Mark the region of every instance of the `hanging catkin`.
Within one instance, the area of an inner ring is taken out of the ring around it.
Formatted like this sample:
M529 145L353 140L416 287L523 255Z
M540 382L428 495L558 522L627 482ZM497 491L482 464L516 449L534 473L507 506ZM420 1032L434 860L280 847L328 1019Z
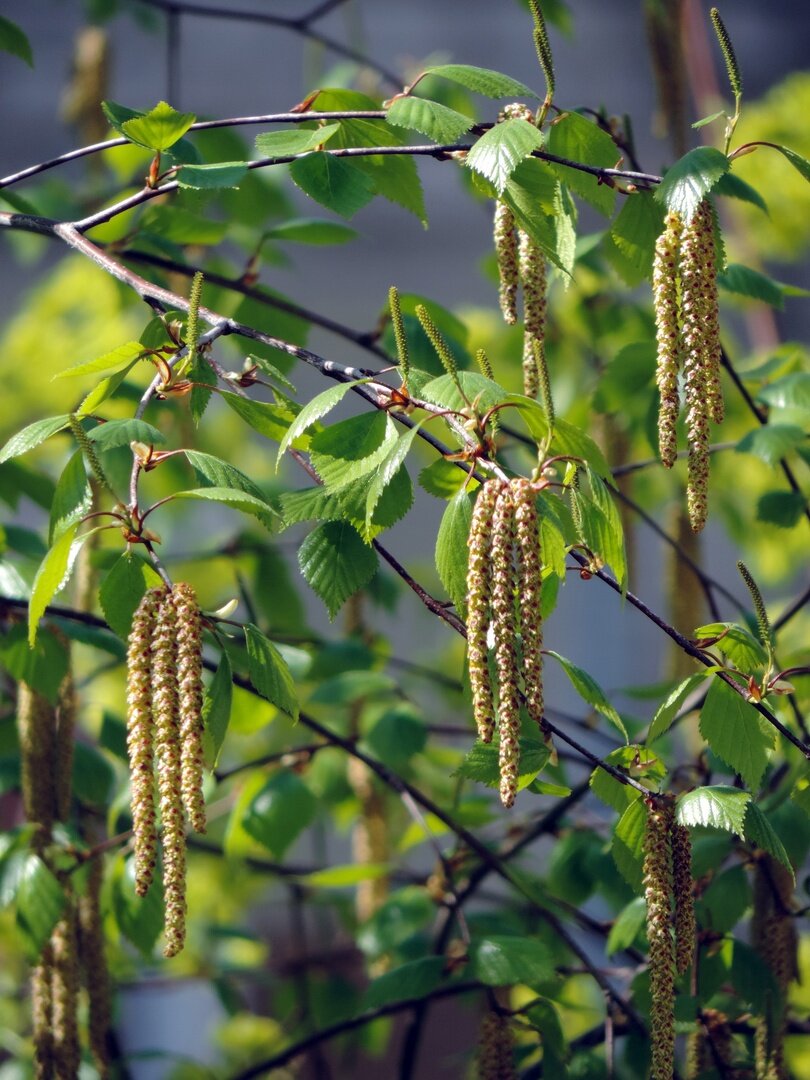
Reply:
M673 889L675 908L674 925L675 933L676 967L679 974L684 974L691 965L696 943L696 925L694 908L691 863L691 841L688 827L673 822L671 838L673 873Z
M103 924L100 898L103 881L103 859L97 856L90 863L85 894L79 898L77 906L79 937L79 951L84 982L88 998L88 1026L89 1044L95 1067L101 1079L109 1074L109 1061L108 1040L111 1022L109 977L104 948Z
M203 694L202 671L202 629L200 612L193 587L186 583L177 583L172 592L177 624L177 678L179 702L179 731L181 743L181 768L183 804L194 831L204 833L206 826L205 806L202 791L203 769L203 725L202 716Z
M672 1080L674 1068L674 1045L675 1041L674 1018L675 954L672 926L672 906L673 876L671 838L674 811L670 800L659 800L648 806L647 822L644 843L644 886L647 909L646 922L649 947L649 969L651 1004L650 1020L651 1080Z
M467 583L467 616L468 664L473 703L473 711L479 738L486 743L491 742L494 730L494 708L493 691L489 673L487 639L490 615L491 597L490 559L492 539L492 519L500 487L500 481L488 480L481 488L474 507L468 542L469 552Z
M542 726L544 706L542 675L542 657L541 652L543 644L541 598L541 565L535 492L529 480L521 478L513 482L519 579L520 617L523 658L523 672L527 710L534 721Z
M505 321L511 326L517 323L517 294L519 281L517 236L514 215L507 204L496 200L493 229L495 250L499 274L499 303Z
M516 648L515 602L516 570L514 558L515 521L511 487L504 483L499 492L493 515L492 564L492 604L495 656L499 685L498 708L500 783L500 794L503 805L508 808L513 805L517 791L519 756L520 705Z
M790 1080L784 1057L784 1039L786 1024L786 995L790 983L798 977L798 939L795 919L793 915L793 879L790 871L772 856L763 853L755 864L753 879L753 915L751 925L751 944L772 973L779 992L779 1000L769 1002L764 1015L758 1019L755 1037L756 1080Z
M494 1011L489 1011L481 1021L476 1064L478 1080L516 1080L517 1075L513 1058L513 1038L508 1019Z
M58 1080L74 1080L78 1075L80 1056L77 1016L79 985L79 972L76 912L72 893L68 892L63 912L53 931L51 938L52 961L51 978L51 1017L53 1036L54 1077Z
M666 219L666 227L657 240L653 268L653 294L655 311L658 355L656 377L660 398L658 425L659 450L662 462L668 469L675 463L677 452L676 424L680 406L678 387L678 378L681 360L681 340L679 310L679 285L678 264L682 223L678 214L670 213Z

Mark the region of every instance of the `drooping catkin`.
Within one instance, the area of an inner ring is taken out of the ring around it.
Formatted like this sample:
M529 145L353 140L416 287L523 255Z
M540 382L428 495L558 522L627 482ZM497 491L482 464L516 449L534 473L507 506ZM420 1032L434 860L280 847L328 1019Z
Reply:
M474 716L479 738L486 743L491 742L494 730L494 708L493 691L489 673L487 639L490 616L491 588L490 565L490 552L492 540L493 514L501 483L495 480L487 480L479 491L474 508L468 541L469 553L467 584L467 625L468 661Z
M110 1073L109 1035L111 1020L109 975L106 960L100 898L103 881L103 860L99 857L92 860L89 869L86 891L78 900L79 950L84 982L88 998L88 1029L89 1043L95 1066L102 1080Z
M518 257L518 243L514 216L509 206L501 201L496 201L494 219L494 243L499 274L499 303L505 321L511 326L517 323L517 294L519 282Z
M542 672L542 649L543 645L542 618L541 572L542 566L535 491L528 479L520 478L512 483L514 499L519 578L520 618L523 652L523 674L527 709L533 720L542 728L544 707Z
M521 281L523 289L524 313L524 323L526 331L542 342L545 334L546 308L546 282L545 259L541 249L529 235L521 229L518 233L518 261Z
M673 888L675 908L674 926L675 934L676 967L678 974L685 974L692 962L696 941L696 928L691 867L691 840L688 828L675 822L673 826L671 839L673 872Z
M152 702L158 787L160 805L165 915L165 955L170 958L181 951L185 937L186 900L185 895L185 825L183 809L178 687L177 612L170 595L165 592L158 608L152 644Z
M55 718L56 722L54 756L54 772L56 813L58 820L65 822L69 816L71 797L71 787L77 702L75 686L70 666L59 687Z
M501 801L506 808L511 807L515 800L518 782L520 709L516 647L515 602L516 572L514 557L515 524L512 492L509 484L502 484L494 509L492 528L492 606L495 655L499 687L498 718L499 740L500 788Z
M55 711L46 698L22 680L18 685L17 700L17 721L21 760L21 786L25 816L28 821L39 827L34 842L40 847L47 844L56 814L53 752L56 721Z
M489 1011L481 1021L477 1057L477 1072L478 1080L516 1080L517 1074L513 1058L513 1037L508 1019L494 1011Z
M651 1001L650 1025L651 1061L651 1080L673 1080L675 1033L674 1026L675 946L672 930L672 912L673 872L671 838L674 813L670 800L659 800L649 805L644 843L644 885L647 908L646 922L649 947L649 970Z
M34 1074L37 1080L47 1080L54 1076L54 1034L52 1024L53 1003L52 996L53 949L49 940L44 946L37 962L32 969L30 983L34 1054Z
M771 856L763 853L755 864L753 880L753 916L751 926L752 945L770 969L779 990L780 1001L771 1002L758 1022L755 1035L756 1080L789 1080L784 1059L784 1039L786 1024L786 995L790 983L798 977L798 962L797 955L798 939L793 909L793 879L788 869Z
M202 716L203 694L202 671L202 622L195 592L190 584L181 582L175 585L172 593L177 625L177 666L176 675L179 703L179 729L181 745L181 768L183 804L192 826L196 832L203 833L206 829L205 805L202 787L203 775L203 721Z
M653 296L656 321L657 348L658 352L656 379L660 397L658 424L659 449L662 462L668 469L675 463L677 451L676 424L680 406L678 390L678 376L681 360L681 340L678 297L679 285L678 262L682 224L679 215L671 213L667 216L665 229L657 240L653 265Z
M157 853L156 809L154 787L154 742L155 736L152 706L152 641L156 623L158 603L164 594L163 588L153 588L145 594L134 614L128 642L127 669L127 703L128 707L127 738L131 784L131 804L135 866L135 892L144 897L152 881Z
M72 895L68 894L62 915L53 930L51 938L52 960L51 979L54 1076L58 1080L75 1080L78 1074L80 1059L80 1050L77 1017L79 986L79 972L76 913Z

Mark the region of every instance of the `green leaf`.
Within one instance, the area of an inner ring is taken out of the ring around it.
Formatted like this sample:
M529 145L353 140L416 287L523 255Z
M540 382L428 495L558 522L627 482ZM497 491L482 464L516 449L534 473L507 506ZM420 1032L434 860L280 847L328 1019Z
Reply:
M290 175L298 187L317 202L345 218L350 218L369 202L375 195L375 185L365 172L349 162L323 152L316 152L293 162L290 167Z
M259 134L255 140L255 149L259 155L272 158L285 157L305 153L323 145L341 128L339 122L313 129L292 128Z
M471 952L471 973L485 985L492 986L512 985L519 983L533 987L554 977L553 961L547 946L536 938L501 936L493 936L474 942Z
M664 178L655 193L655 198L669 210L678 213L688 222L704 199L730 167L728 157L713 147L698 147L691 150L666 171Z
M782 842L770 823L767 817L752 800L747 807L744 826L744 839L765 851L787 868L795 883L795 874L793 866Z
M473 497L462 489L448 504L442 517L436 540L435 556L436 566L440 579L458 612L463 613L466 609L468 550L467 546L472 514Z
M204 726L203 741L206 765L213 770L217 765L229 724L233 697L232 668L227 652L223 651L215 674L205 693L202 713Z
M519 163L543 145L543 136L536 126L524 119L515 118L503 121L497 124L478 139L466 155L465 164L491 181L500 195L503 191Z
M734 939L730 974L733 987L743 1008L748 1008L757 1015L769 1017L769 1027L772 1032L774 1010L780 1008L777 1004L781 998L781 992L771 969L758 952L742 941Z
M297 415L282 438L277 458L277 468L281 458L290 445L322 417L332 410L343 398L351 388L369 381L367 378L350 382L337 384L317 395L308 402Z
M34 67L32 50L27 36L17 24L0 15L0 50L20 58L30 67Z
M767 214L768 210L767 204L758 191L731 171L722 175L715 185L713 191L715 195L737 198L756 206Z
M308 887L319 888L335 888L352 887L364 881L374 880L387 876L390 868L385 864L353 864L331 867L327 869L313 872L302 876L298 879Z
M380 466L396 443L397 435L393 420L384 411L366 412L336 423L313 435L310 444L310 460L328 490L336 491L346 487Z
M298 700L292 676L285 661L273 643L252 624L246 624L245 629L245 636L248 659L249 676L254 687L264 698L288 715L295 722L298 718Z
M198 190L212 190L238 188L241 181L247 174L247 166L245 162L219 162L210 164L194 165L183 165L177 175L177 180L180 187Z
M258 498L244 491L220 487L204 487L195 489L180 491L171 496L171 500L192 500L216 502L255 517L264 524L269 524L276 513L269 505L264 498Z
M113 794L116 780L115 771L104 755L93 746L76 740L73 753L72 774L72 790L76 798L86 806L102 809L108 806Z
M119 368L126 365L131 365L133 361L145 355L145 348L140 342L132 341L119 346L107 353L90 361L85 361L58 373L53 376L54 380L64 378L79 376Z
M477 741L467 753L462 763L453 775L476 781L496 789L500 782L499 748L496 743L487 744ZM548 747L537 740L526 738L520 738L520 755L518 773L518 790L528 787L547 764L550 754Z
M615 920L609 932L606 944L606 955L609 957L633 946L646 921L646 900L642 897L636 897L624 907Z
M79 523L83 516L91 509L93 497L84 462L83 452L79 449L70 458L57 483L51 508L49 528L49 544L53 544L67 527Z
M377 1009L399 1001L421 1000L441 983L445 975L446 960L442 956L426 956L392 969L375 979L368 987L363 995L359 1010Z
M16 914L17 924L23 932L32 956L38 956L47 941L63 910L65 901L65 893L59 882L40 857L30 853L25 860L19 879L16 892Z
M175 144L189 129L196 119L195 114L178 112L162 100L150 111L136 118L125 120L121 125L121 131L131 142L158 152L165 151Z
M285 525L288 526L310 520L318 520L322 521L337 520L343 517L343 509L337 496L325 490L324 486L317 486L299 491L283 493L279 498Z
M727 786L711 786L698 788L681 796L678 800L676 810L677 821L682 825L710 827L736 833L743 836L747 808L751 800L750 792Z
M386 710L364 738L378 759L398 770L403 769L414 755L422 751L426 745L428 733L424 721L414 708L403 705Z
M396 472L390 482L385 488L370 518L366 514L368 493L377 475L377 470L367 473L356 482L341 489L337 494L340 512L337 516L347 521L355 527L368 545L376 536L393 525L407 514L413 502L413 487L407 470L403 464Z
M123 934L146 958L150 957L155 944L163 929L164 913L162 883L158 878L152 884L145 897L141 898L135 892L135 873L134 858L117 860L112 874L112 906L118 926Z
M506 392L499 384L477 372L467 371L458 371L457 379L467 399L481 409L485 410L509 398ZM461 410L468 407L464 397L458 388L456 379L447 373L431 380L424 385L419 396L425 400L449 409Z
M653 752L638 745L628 745L616 749L605 756L605 762L638 779L649 778L660 781L666 774L666 768ZM592 772L589 783L594 794L609 806L622 814L630 802L640 797L640 793L635 789L611 776L605 769L597 766Z
M767 663L767 655L760 641L747 629L736 624L727 622L716 622L697 627L694 635L696 639L711 639L723 634L714 646L727 656L738 669L747 674L755 669L764 667Z
M651 743L666 733L680 710L683 703L696 687L702 683L705 676L701 674L696 674L689 677L675 687L669 694L656 713L651 724L646 742Z
M770 144L786 157L786 158L805 179L810 183L810 161L791 149L781 145Z
M639 799L631 803L621 817L615 828L611 851L617 867L624 878L637 894L643 894L643 849L647 818L647 811L643 800Z
M395 126L419 131L440 144L454 143L469 130L474 122L471 118L437 102L412 96L402 96L394 99L387 111L387 121Z
M459 84L476 93L495 99L506 97L526 96L537 99L538 95L522 83L508 76L493 70L474 66L455 64L428 67L424 73L439 76Z
M561 418L556 418L551 446L556 453L568 456L583 458L595 475L605 480L612 480L612 474L602 452L593 439L577 426Z
M147 561L134 553L128 552L121 555L103 579L99 592L100 604L106 620L113 631L124 640L128 638L134 613L147 589L160 583L160 578Z
M340 223L324 219L299 218L290 220L275 226L264 233L264 238L319 246L346 243L357 237L358 233L353 229ZM286 384L293 389L290 383Z
M78 522L66 528L55 544L51 547L40 565L33 583L28 615L28 643L33 647L36 637L39 621L54 596L66 583L70 575L73 560L82 541L74 545L78 526Z
M728 264L723 272L717 275L717 283L720 288L732 293L762 301L780 310L784 307L784 294L780 285L769 277L749 267L739 264Z
M299 415L288 404L282 405L256 401L225 391L219 394L226 404L252 428L267 438L284 443L294 421Z
M216 245L224 240L227 230L227 223L191 211L173 202L169 205L152 206L145 214L143 221L143 233L154 234L154 239L173 244Z
M95 412L99 405L114 394L124 381L135 363L133 360L129 365L100 381L82 400L76 412L81 415L89 415Z
M777 380L760 390L757 396L760 400L773 407L788 408L796 408L810 411L810 372L794 372Z
M0 663L15 681L26 683L48 699L53 706L57 704L60 686L70 664L66 648L54 634L39 634L33 649L28 645L26 628L20 623L10 626L7 632L0 636Z
M70 415L66 414L61 416L53 417L37 421L27 426L10 438L0 450L0 464L25 453L39 445L52 435L60 431L68 425Z
M597 683L587 672L580 668L564 657L552 650L545 650L546 654L557 660L563 668L577 693L589 704L614 724L627 742L628 736L622 720L617 711L610 703Z
M698 120L691 125L692 128L697 130L705 126L726 115L724 110L720 110Z
M320 525L305 538L298 551L298 561L304 578L326 605L329 615L333 619L346 599L370 582L377 569L378 559L375 551L366 545L354 527L344 522L332 521Z
M719 934L730 934L751 905L751 891L745 869L739 865L716 874L700 897L697 913L700 925Z
M390 451L376 469L366 497L366 525L370 524L376 507L385 489L389 486L403 464L409 452L421 426L420 422L400 436Z
M134 419L109 420L99 424L87 432L88 438L101 450L109 450L117 447L128 446L134 441L150 445L162 444L166 441L164 436L158 429L142 420Z
M442 499L449 499L456 495L461 487L466 484L468 473L466 469L459 468L457 464L448 461L443 458L440 458L424 468L419 472L418 481L421 487L428 493Z
M809 436L800 426L789 424L773 424L769 423L750 432L739 441L736 448L737 452L745 452L753 454L771 466L775 466L793 450L807 442Z
M769 759L769 751L773 750L774 738L772 730L758 713L720 678L714 678L701 713L699 729L714 753L743 778L748 787L753 791L757 789Z
M785 492L777 491L768 493L760 497L757 506L757 520L783 528L793 528L803 517L808 504L801 492Z
M290 770L280 770L270 778L252 800L243 819L243 826L246 832L266 848L277 858L282 858L292 844L314 819L318 808L318 801L303 781Z
M608 236L621 254L622 260L629 268L623 275L629 284L636 285L643 279L651 277L654 252L657 239L663 228L663 213L655 201L651 192L638 192L624 200L622 207L610 228ZM621 263L616 269L622 270Z
M627 584L627 562L622 522L614 501L607 486L596 473L589 472L589 481L593 501L588 508L588 513L583 516L590 525L590 530L586 525L586 537L592 549L611 567L624 594Z
M585 164L605 168L615 168L621 155L613 139L601 127L577 113L569 111L553 122L549 130L546 148L553 155ZM615 201L615 190L606 184L600 184L597 177L585 172L557 164L552 164L550 169L574 191L605 216L611 216Z
M261 501L268 502L258 485L236 467L215 456L196 451L186 449L184 452L187 459L201 479L211 486L221 488L230 488L244 492Z

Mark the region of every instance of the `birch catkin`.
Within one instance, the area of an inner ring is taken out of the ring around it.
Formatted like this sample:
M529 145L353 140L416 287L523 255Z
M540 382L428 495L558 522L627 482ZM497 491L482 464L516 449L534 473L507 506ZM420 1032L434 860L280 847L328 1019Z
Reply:
M660 399L658 423L659 450L663 464L669 469L675 463L677 452L676 424L680 406L678 387L678 377L681 359L681 342L678 293L678 263L682 225L680 217L671 212L666 218L666 228L657 240L653 268L653 288L658 354L656 378Z
M516 1080L517 1074L513 1058L513 1038L508 1019L494 1011L489 1011L481 1022L477 1058L477 1072L478 1080Z
M177 583L172 593L177 625L177 680L179 700L179 731L181 746L181 785L183 804L192 826L197 833L204 833L206 829L205 807L202 789L203 772L202 717L203 694L202 671L202 629L200 613L194 590L188 583Z
M691 965L696 943L696 925L694 908L691 865L691 841L689 831L685 826L675 823L672 828L671 840L673 871L673 888L675 907L675 933L676 967L679 974L684 974Z
M494 730L494 708L493 691L489 673L487 639L491 598L490 553L492 538L492 518L500 487L499 481L489 480L482 487L475 502L468 542L469 552L467 583L467 622L468 661L474 716L479 738L486 743L491 742Z
M516 650L516 631L514 610L516 578L513 554L515 530L514 523L514 507L510 485L506 484L500 488L493 516L492 565L492 603L495 656L499 686L498 712L499 728L500 795L504 807L512 807L516 796L518 782L520 707Z
M671 840L674 810L671 802L663 800L649 806L644 843L644 884L647 913L646 919L649 948L649 970L651 1001L650 1028L651 1056L651 1080L672 1080L674 1068L674 1047L675 1041L674 1018L675 950L672 929L672 910L673 874Z
M518 244L514 216L508 205L498 200L495 205L494 224L494 243L499 274L499 303L505 321L511 326L517 323L517 294L519 282L518 257Z
M541 651L543 644L541 598L541 565L535 492L528 480L520 478L513 483L519 578L520 617L523 651L523 672L527 709L532 719L542 727L544 706Z

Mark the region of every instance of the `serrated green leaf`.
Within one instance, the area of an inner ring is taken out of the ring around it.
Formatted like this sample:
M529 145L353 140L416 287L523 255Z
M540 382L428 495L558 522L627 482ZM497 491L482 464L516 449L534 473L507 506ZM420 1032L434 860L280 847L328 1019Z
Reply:
M750 432L740 440L736 447L737 452L745 452L753 454L771 466L778 465L781 459L787 456L790 452L808 441L808 435L800 426L789 424L773 424L769 423Z
M647 811L643 800L639 799L631 803L621 817L615 828L611 849L614 861L621 874L637 894L643 893L643 849L647 818Z
M35 957L40 954L62 912L65 902L65 893L59 882L40 857L34 854L28 854L22 867L16 890L16 916L18 925L23 932L30 952Z
M357 237L358 233L353 229L341 223L324 219L310 219L301 218L290 220L275 226L264 233L264 238L319 246L346 243ZM294 389L290 383L286 384Z
M327 489L331 491L337 491L355 482L380 466L396 443L397 438L396 427L387 413L380 411L362 413L331 425L312 436L310 443L310 460Z
M518 983L534 986L553 977L554 971L552 958L546 945L535 938L492 935L473 944L471 951L471 965L474 976L487 986L513 985Z
M566 113L553 122L549 130L546 149L556 156L594 166L605 168L615 167L621 155L612 138L595 123L575 112ZM563 165L551 164L551 168L568 187L587 201L602 214L609 216L612 212L615 200L615 191L608 185L599 183L598 178L590 174Z
M794 372L777 380L760 390L757 395L758 399L773 407L802 409L810 411L810 372Z
M736 866L716 874L700 897L697 913L701 926L720 934L730 934L741 919L751 904L751 891L745 869L741 866Z
M793 866L782 842L770 823L767 817L752 800L747 806L744 824L744 839L765 851L787 868L795 883L795 874Z
M166 442L165 437L158 429L142 420L134 419L108 420L87 431L87 436L96 446L100 450L106 451L117 447L128 446L133 442L139 442L149 445L158 445Z
M376 469L366 497L366 523L370 524L378 503L383 493L404 463L421 426L422 421L401 435L383 460Z
M79 376L109 370L127 365L131 366L132 362L145 355L144 346L139 342L128 342L101 356L89 361L82 362L53 376L54 380L64 378Z
M0 50L20 58L30 67L34 67L32 50L27 36L17 24L0 15Z
M695 674L687 678L673 689L656 712L650 727L647 739L648 744L656 740L666 733L680 710L683 703L696 687L701 685L705 676L701 674Z
M289 402L282 405L256 401L226 391L219 394L226 404L252 428L265 437L284 444L293 440L287 437L292 427L301 414L295 412L296 406L291 408ZM279 450L279 455L284 451Z
M262 498L258 498L245 491L230 488L216 487L212 486L175 492L171 500L190 500L215 502L253 516L268 526L272 523L272 517L278 513Z
M734 939L730 974L731 982L743 1008L747 1008L759 1015L768 1015L772 1016L781 998L781 992L771 969L756 950L738 939Z
M728 292L762 301L780 310L784 307L784 293L779 284L767 276L749 267L739 264L728 264L723 272L717 275L717 282L718 286Z
M387 709L367 734L365 740L377 758L383 762L398 770L404 768L413 756L421 752L427 743L428 732L422 716L412 707L403 705Z
M468 476L467 470L461 469L455 464L440 457L430 465L422 469L419 474L418 481L421 487L428 493L442 499L449 499L456 495L461 487L466 484Z
M714 678L701 713L699 728L713 752L742 777L752 791L756 790L767 765L774 742L772 730L765 727L757 712L721 679Z
M628 736L622 720L615 708L610 704L598 683L585 671L564 657L552 650L546 650L546 654L557 660L563 668L574 688L584 701L589 704L614 724L627 742Z
M497 743L487 744L477 741L467 753L462 763L453 775L476 781L496 789L500 781L499 749ZM518 790L528 787L549 761L550 751L545 744L534 739L519 738L520 754L518 770Z
M142 557L130 552L121 555L103 579L99 591L99 598L104 617L111 628L122 640L127 640L131 627L133 615L147 589L160 583L160 578L151 566Z
M322 524L306 537L298 551L298 562L304 577L319 597L323 600L332 620L346 600L371 580L377 570L378 560L376 552L365 544L355 528L347 523L334 521Z
M654 198L669 210L678 213L687 222L691 219L700 204L730 167L728 157L713 147L698 147L689 151L666 171L662 182L656 190Z
M131 142L158 152L165 151L178 142L196 120L195 115L190 113L179 113L162 100L150 111L138 117L121 122L121 131Z
M203 742L206 765L213 770L217 765L229 724L233 697L232 670L231 663L227 653L223 651L216 671L210 684L206 689L202 712L204 728Z
M340 128L339 122L312 129L293 128L259 134L255 140L255 149L260 156L273 158L284 157L305 153L323 145L330 140Z
M83 452L79 449L72 455L60 476L57 483L51 508L49 527L49 544L53 544L67 527L79 523L83 516L90 511L93 497L84 462Z
M459 613L466 611L466 583L468 560L468 549L467 545L472 515L473 498L465 490L461 490L448 504L442 517L436 540L435 557L437 570L441 581Z
M406 963L386 972L374 980L366 989L359 1007L361 1010L376 1009L400 1001L421 1000L441 983L445 974L446 961L443 957L427 956Z
M722 175L715 185L713 191L715 195L730 197L753 204L766 213L768 212L767 204L758 191L731 171Z
M102 403L114 394L124 381L136 362L134 361L121 370L101 380L82 400L76 412L81 415L89 415L95 412Z
M63 415L37 421L27 426L10 438L0 450L0 464L25 453L39 445L52 435L60 431L68 425L69 414Z
M263 697L296 721L298 717L298 701L293 679L287 664L274 644L252 624L246 624L245 629L245 638L248 657L249 676L254 687Z
M299 491L283 493L279 498L286 527L287 526L311 520L339 520L343 515L342 508L337 496L329 492L322 486L318 486Z
M375 195L375 186L369 176L355 165L324 152L314 152L305 157L294 161L290 167L290 175L298 187L317 202L345 218L350 218L369 202Z
M217 375L213 367L203 354L198 352L192 364L187 373L189 380L192 384L190 395L190 410L193 422L198 427L212 396L212 388L216 386L218 380Z
M470 129L474 122L471 118L435 101L411 96L400 96L393 100L387 111L387 121L395 126L419 131L438 143L443 144L455 142Z
M380 533L389 528L406 515L413 502L413 489L407 469L402 464L382 493L370 518L366 514L368 493L377 475L377 470L368 473L356 482L341 489L337 494L342 513L339 516L348 521L354 526L368 545Z
M277 858L282 858L295 840L314 819L318 808L318 802L304 782L293 771L281 770L271 777L252 800L243 819L243 826L246 832L265 847Z
M551 448L555 453L567 456L582 458L596 475L604 480L610 480L612 475L606 460L601 450L591 437L579 427L561 418L556 418L555 422Z
M301 410L290 425L281 440L277 458L277 469L281 458L291 444L338 404L352 387L369 381L367 378L346 383L340 383L327 389L310 400Z
M544 144L542 135L535 125L524 119L515 118L502 121L497 124L478 139L466 155L465 164L492 182L498 194L502 193L511 176L522 160Z
M802 519L807 507L807 501L800 492L769 492L759 498L757 505L757 520L783 528L792 528Z
M259 500L267 502L263 492L254 482L239 469L227 462L217 457L197 451L185 449L184 452L187 459L201 479L207 482L209 486L221 488L230 488L244 492Z
M627 586L627 562L622 522L614 501L607 486L597 474L589 471L589 481L594 505L600 516L593 521L596 527L592 538L596 545L593 549L611 567L623 594Z
M66 646L54 634L42 634L38 636L33 648L29 647L26 628L21 624L12 624L4 634L0 635L0 664L15 681L26 683L46 698L53 705L57 704L61 682L68 669L69 661Z
M727 622L716 622L697 627L694 636L698 639L711 639L721 634L724 635L712 646L726 655L739 670L747 674L758 668L764 667L767 663L767 655L760 641L747 629L736 624Z
M632 947L646 921L646 900L642 897L636 897L624 907L615 920L609 932L606 944L606 955L610 957L623 950Z
M422 388L420 397L443 408L459 410L468 407L463 395L480 409L486 410L510 397L500 385L477 372L459 371L456 376L464 395L459 391L456 378L448 374L444 374L427 382Z
M66 583L71 571L72 564L81 542L74 546L78 526L78 521L66 528L54 545L51 547L40 565L33 583L28 615L28 642L32 647L36 637L39 621L54 596Z
M238 188L239 184L247 174L247 164L243 162L221 162L208 164L194 165L190 164L182 166L177 175L177 180L180 187L198 190L213 190Z
M663 212L654 199L651 192L639 192L625 199L619 213L612 224L608 234L610 238L634 272L633 279L627 283L634 285L643 279L651 277L654 252L657 239L663 228Z
M744 835L743 831L747 808L751 800L750 792L727 786L711 786L698 788L681 796L677 801L676 812L677 820L681 825L711 827Z
M476 93L495 99L504 97L527 96L536 99L538 95L524 84L508 76L493 70L474 66L457 64L447 64L427 68L424 74L433 74L457 83Z
M810 181L810 161L794 151L782 145L769 144L780 152L809 183Z
M605 762L621 770L640 781L648 780L653 781L653 786L666 775L666 767L653 751L636 744L616 748L606 756ZM638 790L617 780L604 769L597 767L592 773L589 782L591 789L600 799L620 813L624 812L629 803L640 797Z

